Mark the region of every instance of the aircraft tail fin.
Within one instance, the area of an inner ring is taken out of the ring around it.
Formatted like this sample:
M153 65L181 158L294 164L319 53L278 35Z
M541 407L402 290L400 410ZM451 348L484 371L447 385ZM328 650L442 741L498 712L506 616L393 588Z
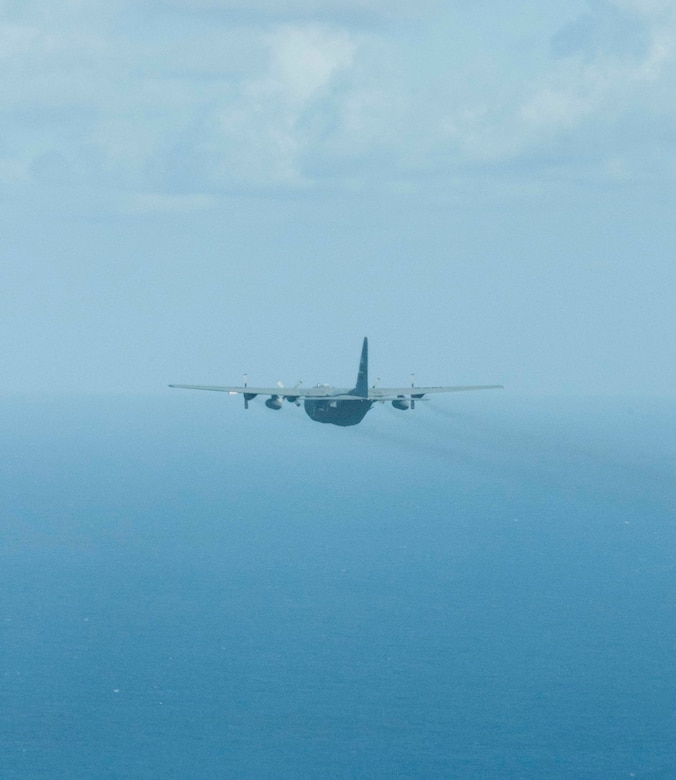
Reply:
M368 398L368 340L365 336L363 343L356 386L351 392L352 395Z

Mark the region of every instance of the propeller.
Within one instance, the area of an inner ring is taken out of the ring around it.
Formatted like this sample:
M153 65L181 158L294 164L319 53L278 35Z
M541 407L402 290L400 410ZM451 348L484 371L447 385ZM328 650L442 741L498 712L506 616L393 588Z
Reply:
M415 374L411 372L410 378L411 376L411 388L413 389L415 385ZM411 394L411 404L410 406L411 410L415 410L415 400L413 396L413 394Z
M297 406L302 405L298 398L287 394L286 398L289 403L293 402ZM298 380L291 390L297 389L303 384L302 380ZM278 380L277 385L283 390L287 390L281 380Z

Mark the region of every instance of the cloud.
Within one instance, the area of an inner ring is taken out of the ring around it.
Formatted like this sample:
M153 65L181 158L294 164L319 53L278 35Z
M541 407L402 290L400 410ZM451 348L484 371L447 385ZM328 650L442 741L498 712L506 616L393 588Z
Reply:
M544 22L534 15L522 47L515 12L493 19L454 4L435 14L424 4L415 25L365 27L349 15L360 11L382 20L405 19L409 3L296 0L284 5L286 21L281 21L273 0L179 0L134 4L121 0L105 3L58 0L49 5L6 3L0 13L0 106L6 130L0 142L0 187L11 188L18 180L46 187L85 186L129 192L137 203L205 204L216 195L244 189L383 186L402 181L425 183L431 176L471 176L473 170L508 165L526 175L550 176L554 159L571 174L582 169L599 178L634 175L671 176L676 154L665 126L676 119L672 96L676 81L676 11L670 2L630 0L597 0ZM246 25L233 25L223 15L248 13Z
M543 68L500 98L498 81L488 93L457 106L445 119L450 142L457 144L467 162L510 161L514 164L522 163L532 173L531 161L547 160L541 174L550 175L555 168L569 176L586 169L584 176L612 180L622 171L622 177L659 175L655 154L665 162L663 175L672 176L676 150L665 135L663 125L667 115L676 120L676 111L667 95L676 85L676 18L672 9L660 3L594 2L585 12L563 25L551 35L552 55ZM648 160L645 152L650 145L653 150Z
M197 194L191 195L167 195L152 193L137 193L125 201L125 211L136 214L155 213L159 212L170 213L181 213L203 211L215 208L218 203L217 199L204 195Z
M327 109L335 98L336 82L340 75L352 67L356 46L350 35L344 31L316 25L285 25L264 36L265 44L269 52L269 68L262 77L243 81L234 96L217 113L214 119L210 141L214 158L221 156L213 176L221 180L250 181L257 184L272 183L303 184L304 177L300 161L308 146L313 144L318 130L312 114Z
M629 57L641 58L649 44L648 30L644 24L637 23L634 12L622 12L617 6L610 3L597 2L590 9L562 28L551 38L553 54L563 57L581 55L588 61L607 54L624 58Z
M286 0L282 3L277 0L156 0L155 6L178 9L189 13L206 12L225 15L252 22L259 21L303 21L332 22L337 20L348 21L354 24L405 19L418 18L436 10L438 3L434 0L420 0L414 4L406 0Z

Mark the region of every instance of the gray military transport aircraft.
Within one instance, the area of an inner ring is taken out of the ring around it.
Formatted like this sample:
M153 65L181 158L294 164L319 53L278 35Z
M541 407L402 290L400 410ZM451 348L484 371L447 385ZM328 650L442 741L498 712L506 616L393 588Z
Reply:
M429 387L416 387L412 380L410 388L380 388L375 385L369 388L368 383L368 339L364 338L356 384L353 389L334 388L328 385L317 385L310 389L302 389L299 382L294 388L285 388L280 382L276 388L248 387L246 376L243 386L168 385L173 388L226 392L231 395L243 394L245 410L257 395L271 396L265 401L266 408L280 410L284 399L299 406L302 398L306 413L314 421L346 427L360 423L375 402L390 402L395 409L401 410L414 409L416 401L428 394L477 390L502 389L502 385Z

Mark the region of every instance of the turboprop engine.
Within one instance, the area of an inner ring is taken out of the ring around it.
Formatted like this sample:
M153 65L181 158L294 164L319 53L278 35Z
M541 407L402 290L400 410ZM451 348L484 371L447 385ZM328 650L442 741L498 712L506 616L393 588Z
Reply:
M264 401L267 408L275 410L280 410L282 407L282 400L280 396L275 395Z
M402 410L408 410L410 405L408 400L403 396L398 396L398 399L391 401L392 405L395 409Z

